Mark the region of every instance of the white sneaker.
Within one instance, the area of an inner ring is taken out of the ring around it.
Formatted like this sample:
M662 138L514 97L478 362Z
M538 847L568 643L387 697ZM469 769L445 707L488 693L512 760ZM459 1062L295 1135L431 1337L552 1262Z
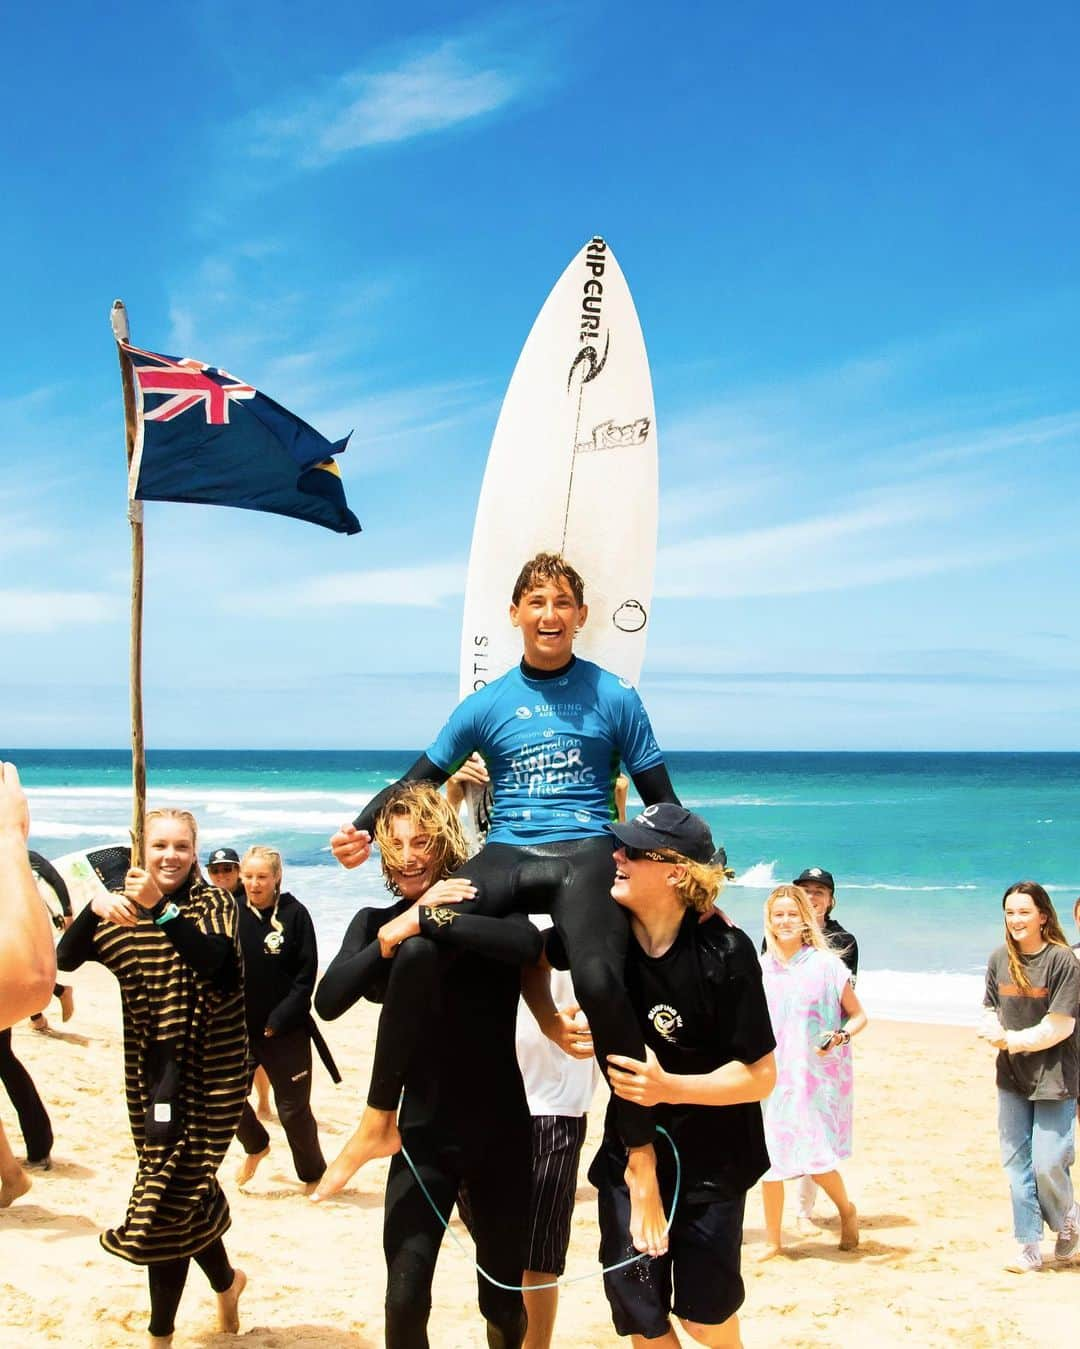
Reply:
M1010 1272L1021 1274L1036 1272L1042 1269L1042 1257L1039 1243L1020 1244L1018 1257L1007 1264L1006 1269Z
M1058 1261L1067 1261L1075 1254L1080 1245L1080 1205L1074 1203L1067 1216L1055 1243L1054 1258Z

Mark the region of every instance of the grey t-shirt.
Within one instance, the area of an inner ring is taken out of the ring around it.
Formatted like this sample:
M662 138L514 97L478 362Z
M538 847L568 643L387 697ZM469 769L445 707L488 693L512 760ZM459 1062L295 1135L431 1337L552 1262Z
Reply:
M1070 948L1050 944L1037 954L1021 956L1030 985L1026 992L1016 985L1010 971L1007 948L1003 946L993 952L987 967L985 1005L996 1009L1005 1030L1025 1030L1038 1024L1048 1012L1080 1018L1080 963ZM1032 1100L1060 1100L1080 1095L1080 1019L1077 1026L1067 1038L1046 1050L1027 1053L998 1052L996 1071L997 1086Z

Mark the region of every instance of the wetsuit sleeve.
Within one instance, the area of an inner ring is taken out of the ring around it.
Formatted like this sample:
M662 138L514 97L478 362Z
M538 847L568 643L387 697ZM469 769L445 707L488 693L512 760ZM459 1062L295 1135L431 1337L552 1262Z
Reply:
M323 1020L334 1020L341 1016L362 997L381 1002L392 961L382 957L377 937L379 927L407 906L402 902L387 909L366 908L355 915L349 925L339 951L325 972L315 992L314 1004L316 1012Z
M427 754L422 754L401 778L384 789L368 802L352 823L357 829L373 835L376 820L383 807L398 787L406 783L416 781L429 781L440 787L456 769L445 771L429 758Z
M296 972L289 992L270 1012L267 1018L267 1026L276 1034L283 1034L306 1025L317 976L317 948L315 930L309 914L305 908L298 913L293 936L299 949Z
M101 920L88 903L78 915L58 943L56 955L58 968L63 971L69 972L77 969L88 960L97 960L94 944L94 935Z
M30 851L29 855L33 871L54 890L60 903L63 914L67 917L71 917L73 913L69 892L65 882L60 874L48 859L36 852Z
M191 919L182 914L164 923L161 927L182 960L197 974L211 984L220 993L232 993L239 985L239 968L234 941L224 934L206 933Z
M631 774L636 788L645 806L661 803L681 804L672 784L665 764L662 762L637 774Z
M539 930L521 914L495 918L462 913L453 904L429 908L421 905L419 923L420 934L430 938L438 945L453 949L466 950L474 954L517 965L533 965L539 960L543 947L543 938Z

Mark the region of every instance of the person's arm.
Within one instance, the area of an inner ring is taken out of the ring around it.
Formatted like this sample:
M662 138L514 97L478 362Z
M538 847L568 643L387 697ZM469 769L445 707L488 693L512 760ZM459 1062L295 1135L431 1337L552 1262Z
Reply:
M74 917L68 888L63 878L49 860L41 854L31 851L30 856L32 868L36 875L53 889L61 906L62 913L67 920Z
M391 962L382 956L377 936L378 927L387 911L367 908L361 911L351 920L340 949L323 975L315 991L314 1004L317 1013L323 1020L334 1020L341 1016L364 995L379 1002Z
M168 895L163 895L145 868L131 867L126 874L123 896L128 902L144 912L161 928L180 957L196 974L208 982L216 992L226 994L235 991L240 982L240 969L234 937L237 918L233 896L221 892L230 910L218 914L208 911L208 922L221 930L207 931L183 913Z
M759 1102L770 1094L776 1082L775 1058L771 1051L750 1065L734 1059L705 1074L677 1074L666 1071L659 1063L653 1051L647 1045L645 1062L618 1055L608 1055L608 1074L614 1094L648 1108L660 1104L724 1106Z
M635 787L645 806L661 803L681 804L672 784L665 764L662 762L637 773L631 773Z
M67 973L77 969L88 960L96 959L94 944L94 936L100 921L99 915L95 912L91 904L87 904L75 918L73 922L61 938L56 950L58 969Z
M1077 1005L1080 1001L1080 967L1072 950L1065 948L1060 951L1060 955L1050 963L1048 971L1048 1010L1039 1023L1030 1028L1004 1031L1004 1047L1010 1054L1033 1053L1048 1049L1068 1038L1075 1030Z
M472 784L484 790L490 785L490 778L484 761L479 753L474 752L446 782L446 798L453 810L459 811L464 801L467 785Z
M240 978L235 946L227 936L204 932L195 922L181 913L161 924L162 929L181 958L194 972L209 983L219 993L232 993L239 986Z
M594 1051L591 1033L586 1022L576 1020L581 1008L575 1003L560 1010L551 995L550 968L545 956L540 961L524 967L522 971L522 996L542 1034L569 1056L578 1059L587 1059L593 1056Z
M449 877L431 887L422 898L379 929L378 936L383 956L390 957L403 940L419 935L426 936L439 945L514 964L535 964L543 951L543 939L539 931L522 915L495 918L461 912L454 907L457 903L474 898L477 890L467 878Z
M29 863L26 842L29 829L29 810L14 764L0 762L0 1028L6 1028L21 1019L40 1011L49 1000L56 976L55 950L47 913L36 886Z
M850 977L845 982L841 995L841 1008L844 1015L843 1027L835 1032L827 1045L818 1047L815 1052L821 1057L839 1045L846 1044L868 1024L868 1018L856 994Z
M372 798L353 821L344 824L330 839L330 848L336 860L347 869L358 867L368 860L371 854L375 823L381 810L395 791L405 783L416 781L428 781L439 787L452 775L437 765L425 754L421 754L404 775Z
M1035 1026L1022 1030L1010 1030L1003 1033L1004 1047L1010 1054L1033 1053L1048 1049L1068 1038L1074 1032L1077 1018L1060 1013L1048 1012Z
M301 909L296 916L294 936L299 948L297 967L289 992L270 1012L267 1018L266 1029L271 1035L281 1035L306 1024L317 977L317 945L314 927L307 909Z

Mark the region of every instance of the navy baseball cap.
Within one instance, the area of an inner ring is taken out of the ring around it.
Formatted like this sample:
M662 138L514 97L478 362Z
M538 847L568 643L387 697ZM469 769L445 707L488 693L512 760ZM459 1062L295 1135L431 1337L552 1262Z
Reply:
M642 850L667 850L693 861L707 863L713 860L716 850L709 827L703 819L682 807L671 803L659 803L647 807L633 820L624 824L616 823L607 825L608 830L622 843Z
M211 867L220 865L227 866L240 866L240 860L236 851L228 847L223 847L212 850L207 859L207 866Z
M807 884L817 884L825 886L831 891L835 893L835 884L833 876L829 871L816 867L804 869L795 879L793 884L800 886Z

